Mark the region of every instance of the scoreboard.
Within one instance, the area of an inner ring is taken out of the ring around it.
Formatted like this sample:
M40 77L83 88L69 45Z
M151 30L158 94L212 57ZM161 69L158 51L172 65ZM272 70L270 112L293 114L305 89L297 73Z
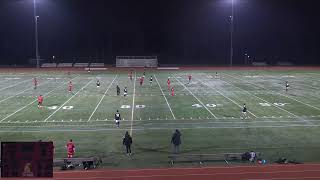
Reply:
M1 142L1 177L53 177L53 153L54 149L53 142L44 142L38 141L40 142Z

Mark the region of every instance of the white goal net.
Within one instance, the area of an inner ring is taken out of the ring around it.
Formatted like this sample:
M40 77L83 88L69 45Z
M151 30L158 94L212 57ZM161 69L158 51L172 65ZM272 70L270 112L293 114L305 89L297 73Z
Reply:
M116 67L157 67L158 65L158 60L157 56L117 56L116 59Z

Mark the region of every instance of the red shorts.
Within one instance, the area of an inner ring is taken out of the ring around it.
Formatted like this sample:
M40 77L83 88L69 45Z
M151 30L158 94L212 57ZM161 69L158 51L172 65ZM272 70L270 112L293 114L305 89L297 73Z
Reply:
M71 157L72 158L74 154L74 151L70 152L67 153L68 157Z

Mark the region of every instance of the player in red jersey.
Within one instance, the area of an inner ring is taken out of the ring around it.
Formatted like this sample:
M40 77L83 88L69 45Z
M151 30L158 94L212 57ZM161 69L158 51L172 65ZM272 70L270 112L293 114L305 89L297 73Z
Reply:
M129 76L129 77L132 82L132 71L130 71Z
M68 83L68 91L71 92L72 92L73 85L71 81Z
M170 88L170 82L171 84L169 77L167 81L168 91Z
M67 154L68 158L72 158L74 156L75 150L75 146L71 138L67 144L66 143Z
M189 80L188 84L191 82L192 76L193 75L188 75L188 80Z
M42 94L41 96L40 94L38 97L38 108L42 108L43 98Z
M142 86L144 79L143 75L141 78L140 76L140 86Z
M33 80L34 88L35 90L37 88L38 82L36 76Z
M175 95L174 91L174 87L172 87L171 90L171 96L174 96Z

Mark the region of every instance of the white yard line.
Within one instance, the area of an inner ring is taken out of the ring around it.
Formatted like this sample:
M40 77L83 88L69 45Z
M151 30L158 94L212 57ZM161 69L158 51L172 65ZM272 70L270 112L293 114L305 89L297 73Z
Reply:
M133 126L133 122L134 110L135 106L134 108L135 100L135 92L136 88L135 90L136 78L136 73L135 71L134 86L133 94L132 109L131 119L130 132L131 137L132 136Z
M313 108L319 110L320 110L320 108L314 106L303 102L287 95L277 92L274 91L266 88L262 86L259 86L250 82L243 80L237 77L235 77L231 75L225 74L226 75L231 77L235 79L238 79L242 81L247 82L247 83L252 85L253 86L254 86L267 90L271 92L275 92L274 93L288 98L300 103Z
M93 80L94 79L91 80L84 86L73 95L65 102L58 108L45 119L44 122L45 122L50 118L58 111L66 104L72 99L82 90L90 84Z
M33 87L29 88L28 88L14 95L8 97L0 101L0 103L12 98L18 95L23 93L28 90L35 88ZM49 82L44 82L46 83L43 83L40 85L38 87L42 85L46 84Z
M163 97L164 97L169 109L171 113L173 118L176 119L174 114L169 103L168 102L168 101L160 85L155 74L154 73L155 80L156 80L159 87L162 93Z
M201 84L205 85L211 89L214 90L219 93L219 94L235 104L239 107L241 108L243 107L236 102L230 98L224 95L224 94L208 85L204 83L200 80L198 80ZM250 111L247 111L256 118L258 118L255 114Z
M119 75L116 75L113 80L109 85L104 93L102 97L96 106L94 110L88 119L88 123L89 122L96 111L104 98L106 95L108 91L117 77Z
M17 83L10 86L5 87L0 89L0 91L13 87L28 81L30 81L31 84L32 79L28 79Z
M274 105L275 104L268 102L270 101L264 100L264 99L257 96L253 94L248 91L238 87L237 86L232 84L232 83L225 81L221 79L220 80L233 86L247 93L248 94L253 96L267 103L268 103L274 107L275 107L281 110L286 112L295 117L299 117L293 113L290 112L278 106ZM307 122L306 120L305 122Z
M37 99L33 101L21 108L12 113L1 120L0 119L0 123L7 119L8 118L14 115L27 107L37 101ZM61 87L62 87L63 84L62 82L62 85L58 86L49 92L44 94L44 96L45 96L52 93L52 92Z
M188 90L191 95L193 95L194 98L198 100L199 104L200 102L201 104L213 117L217 119L217 118L210 110L210 108L209 110L205 104L204 106L204 103L193 94L186 86L182 83L174 76L175 79L187 90Z

